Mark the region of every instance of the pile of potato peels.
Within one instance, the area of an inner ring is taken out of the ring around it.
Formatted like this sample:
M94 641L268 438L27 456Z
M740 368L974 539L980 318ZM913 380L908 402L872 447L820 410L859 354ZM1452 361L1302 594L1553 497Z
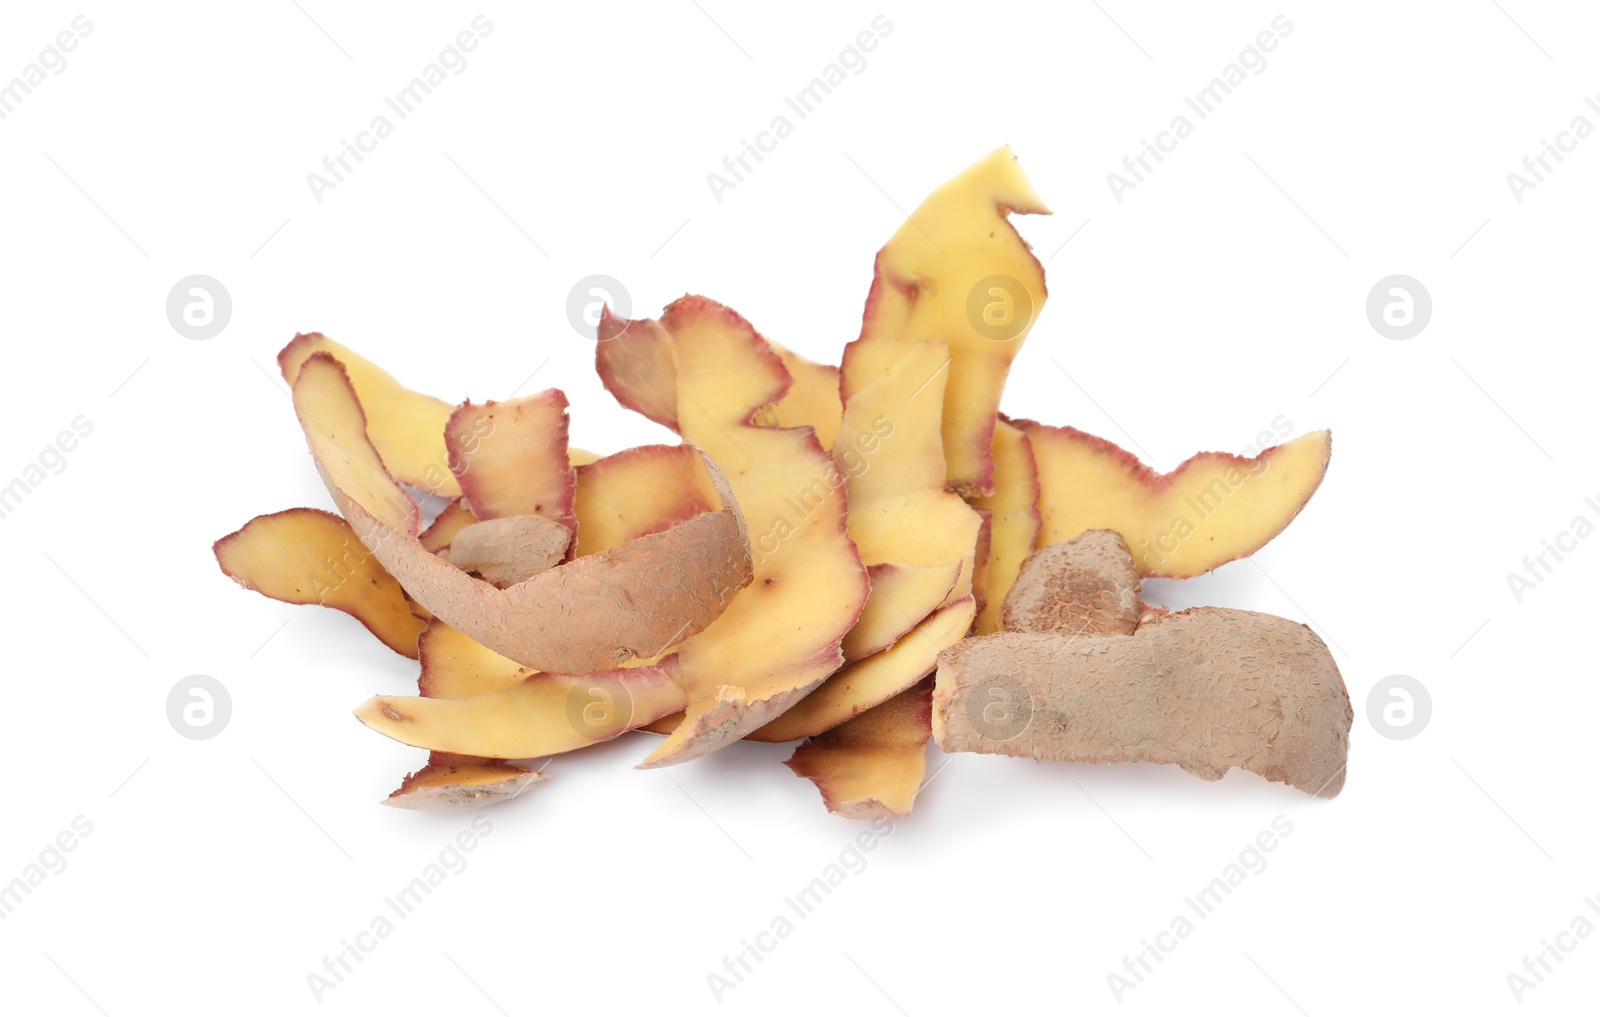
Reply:
M567 401L559 389L499 402L451 404L407 389L370 361L320 334L297 335L277 357L310 449L338 513L303 507L257 517L214 544L221 569L241 585L283 602L330 606L354 616L389 649L419 661L418 696L373 696L355 714L373 730L430 753L387 802L411 808L475 806L512 797L549 777L526 764L639 730L658 735L641 767L679 764L743 739L799 743L787 765L817 785L829 810L855 819L907 814L924 779L926 746L1064 761L1173 763L1213 781L1234 765L1328 798L1342 787L1352 712L1329 650L1307 627L1268 615L1213 607L1170 613L1142 602L1141 577L1189 578L1253 553L1291 522L1320 484L1330 458L1330 433L1310 433L1250 457L1205 452L1161 475L1103 438L999 414L1003 385L1047 296L1042 268L1007 216L1048 212L1005 147L936 189L878 253L859 338L845 346L838 366L815 363L768 340L735 311L698 295L677 299L656 319L601 317L596 370L618 403L676 431L683 443L638 447L602 457L569 447ZM420 506L448 501L431 519Z

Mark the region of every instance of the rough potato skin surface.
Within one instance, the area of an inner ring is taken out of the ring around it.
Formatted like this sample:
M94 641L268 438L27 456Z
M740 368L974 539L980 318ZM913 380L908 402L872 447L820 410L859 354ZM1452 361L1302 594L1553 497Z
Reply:
M485 520L465 526L454 537L447 556L450 562L465 571L477 573L486 581L501 589L518 584L545 570L561 565L572 540L572 530L560 523L539 515L519 515Z
M1129 635L1080 636L1003 632L966 640L940 653L934 698L933 737L944 751L973 751L1069 762L1145 761L1177 764L1194 775L1214 781L1235 765L1317 796L1333 798L1342 789L1353 712L1344 684L1326 645L1305 626L1268 614L1204 607L1154 618Z
M1120 534L1110 530L1090 530L1071 541L1050 545L1033 553L1026 560L1002 607L1002 630L1012 632L1055 633L1067 635L1131 635L1139 625L1141 610L1141 579L1128 546Z

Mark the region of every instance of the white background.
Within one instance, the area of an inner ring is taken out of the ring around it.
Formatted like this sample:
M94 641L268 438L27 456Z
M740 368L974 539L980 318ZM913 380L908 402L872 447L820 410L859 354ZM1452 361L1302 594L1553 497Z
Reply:
M1518 603L1505 577L1594 506L1594 231L1600 139L1587 139L1519 204L1505 177L1571 121L1600 88L1595 11L1526 0L1427 7L1234 4L1224 13L1112 3L777 7L761 13L721 0L628 6L271 3L249 5L8 5L0 38L0 81L19 72L82 12L94 30L0 125L5 406L0 485L21 473L78 414L94 432L7 518L5 747L13 768L0 835L0 884L82 815L94 830L0 926L0 997L9 1013L539 1013L716 1010L708 980L862 829L824 811L814 788L778 764L789 748L746 744L663 773L632 770L653 740L638 734L548 765L555 780L488 815L493 834L320 1004L306 980L437 855L470 817L400 812L377 804L422 755L369 732L349 712L370 693L412 690L416 670L338 613L290 607L240 591L217 570L209 544L256 514L325 500L271 358L297 330L324 330L423 390L457 401L560 385L571 396L574 444L606 452L668 436L606 396L564 305L578 278L614 275L646 315L687 290L728 302L776 340L830 361L856 333L875 251L931 188L1006 142L1055 214L1016 220L1047 268L1051 296L1005 393L1005 411L1104 434L1168 470L1197 449L1241 450L1276 417L1336 433L1327 482L1293 526L1253 559L1188 582L1150 583L1151 599L1263 609L1308 622L1333 646L1357 711L1346 790L1327 802L1241 772L1207 785L1172 767L1061 768L1005 758L955 757L854 874L720 1002L726 1013L1186 1012L1343 1014L1373 999L1392 1011L1491 1013L1519 1008L1506 979L1600 894L1593 854L1594 594L1600 540L1586 540ZM882 13L894 28L854 75L719 204L704 178ZM305 179L481 13L494 25L470 59L320 204ZM1294 30L1145 182L1116 202L1105 179L1281 13ZM1280 815L1294 832L1119 1005L1106 981ZM214 675L232 693L232 723L209 742L179 738L165 716L168 689L190 674ZM1433 320L1410 341L1382 338L1365 318L1367 291L1392 272L1416 276L1433 295ZM221 279L234 300L229 327L209 342L180 337L163 311L168 290L194 272ZM1409 742L1380 737L1366 716L1367 695L1391 674L1413 675L1432 692L1433 720ZM1526 1012L1565 1013L1596 994L1600 937L1589 937L1520 1004Z

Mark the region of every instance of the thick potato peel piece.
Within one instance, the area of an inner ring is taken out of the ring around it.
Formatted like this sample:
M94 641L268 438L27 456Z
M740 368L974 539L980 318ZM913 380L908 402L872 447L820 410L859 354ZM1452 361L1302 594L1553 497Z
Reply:
M989 545L983 568L985 603L976 622L976 633L981 634L999 630L1002 606L1018 576L1024 561L1036 548L1042 523L1038 503L1040 490L1037 471L1028 437L1020 430L1002 419L996 423L991 451L995 467L995 491L993 495L975 498L972 503L976 509L988 512L990 518Z
M974 599L970 596L940 608L896 642L892 647L845 666L785 713L747 737L749 740L775 742L794 740L822 734L885 702L933 672L940 652L962 640L970 630L975 612Z
M1002 629L1011 632L1044 632L1068 635L1131 635L1141 623L1146 608L1141 599L1142 582L1127 545L1119 532L1108 530L1090 530L1068 542L1048 545L1027 557L1002 607Z
M762 530L752 538L755 579L704 632L682 643L677 652L688 697L685 721L641 765L654 766L682 762L737 740L787 709L842 664L841 639L858 618L867 593L867 575L845 530L845 493L836 466L808 428L789 429L761 426L791 383L779 357L749 323L727 308L701 297L685 297L670 305L659 321L627 321L603 316L601 330L655 337L672 355L678 394L677 423L684 438L699 445L722 467L741 508Z
M424 622L413 614L400 585L366 549L343 518L318 509L298 508L256 517L239 530L214 542L213 551L223 572L243 587L288 604L319 604L350 614L395 652L415 659L418 655L418 641Z
M876 257L874 279L867 298L860 337L845 348L840 387L847 403L917 342L935 338L947 340L951 362L948 391L942 410L942 433L950 486L968 497L994 494L992 433L1003 388L1011 366L1047 298L1043 269L1007 218L1009 212L1049 214L1008 148L1003 146L937 189L910 215Z
M491 518L465 526L456 533L445 555L451 563L468 572L473 573L501 589L516 585L547 569L557 566L566 558L573 534L568 527L540 515L521 515Z
M930 738L931 679L922 682L836 728L802 744L785 764L798 775L815 783L829 811L847 818L868 820L909 815L926 774L926 748Z
M467 401L455 409L445 427L444 442L465 502L477 519L485 521L512 516L542 516L572 529L574 525L575 472L568 454L568 400L562 391L553 388L526 397L476 404Z
M399 787L383 803L394 807L417 810L438 810L460 808L476 808L513 799L529 788L547 782L551 777L541 771L527 770L506 762L436 752L430 754L428 764L421 770L407 776Z
M1312 432L1250 458L1222 453L1198 453L1168 474L1159 474L1113 443L1070 427L1052 427L1029 421L1016 421L1028 437L1038 465L1042 523L1040 546L1064 542L1092 529L1114 529L1126 539L1142 576L1187 579L1254 553L1284 529L1303 508L1323 479L1331 456L1331 432Z
M437 751L497 759L528 759L566 752L609 739L684 708L684 690L677 677L675 656L661 662L594 675L535 674L508 688L459 699L376 696L357 708L356 716L375 731L406 744Z
M1131 635L1002 632L965 640L941 654L936 678L934 736L942 749L1008 755L1065 762L1170 762L1205 780L1217 780L1234 765L1317 796L1334 798L1343 786L1353 712L1342 678L1325 644L1305 626L1273 615L1222 608L1196 608L1143 621Z
M582 557L501 591L425 549L416 536L416 507L405 497L410 513L386 500L404 494L383 469L383 464L366 439L358 400L340 364L326 353L317 353L302 365L294 390L296 408L318 467L334 500L359 537L412 598L432 614L478 642L522 664L542 671L583 674L606 670L638 657L654 657L713 621L752 574L744 520L730 494L719 509L596 555ZM714 487L725 484L707 459Z
M431 493L452 499L461 494L445 447L444 428L454 408L448 402L407 389L377 365L320 333L297 334L278 355L278 364L284 380L292 389L302 365L317 352L331 353L345 368L366 415L368 437L395 478Z

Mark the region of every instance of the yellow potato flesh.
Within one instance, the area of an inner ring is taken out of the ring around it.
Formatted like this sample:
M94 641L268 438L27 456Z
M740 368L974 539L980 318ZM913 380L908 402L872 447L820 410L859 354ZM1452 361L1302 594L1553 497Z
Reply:
M751 420L782 391L787 377L779 359L750 325L731 311L702 298L685 297L668 308L659 325L670 335L679 392L678 423L684 438L697 444L721 467L749 524L755 575L750 585L736 594L718 619L678 648L688 699L685 722L661 743L643 765L678 763L730 743L772 719L842 664L841 639L857 619L867 594L866 573L845 530L845 499L837 469L809 430L756 426Z
M992 448L996 482L994 495L973 499L974 507L989 512L991 521L989 553L986 564L985 607L978 617L975 632L981 634L999 630L1001 609L1006 596L1019 575L1022 563L1037 545L1041 525L1038 477L1028 440L1021 430L1003 420L996 424Z
M561 753L603 741L685 707L684 692L666 667L647 665L628 670L624 679L616 674L577 676L538 674L508 688L459 699L375 696L357 709L356 716L369 727L400 742L437 751L497 759L526 759Z
M635 538L660 531L716 508L720 503L699 455L689 446L653 445L630 449L578 468L576 486L577 556L599 553Z
M291 604L320 604L351 615L388 646L406 657L418 657L418 637L425 623L414 615L400 585L366 549L343 518L316 509L300 508L254 518L239 531L216 542L214 549L222 570L237 582L268 597Z
M428 625L417 642L422 669L418 684L422 695L432 698L464 698L510 688L536 673L480 644L435 618Z
M1032 425L1025 427L1040 470L1041 546L1068 541L1091 529L1112 529L1123 535L1143 576L1188 578L1254 553L1288 525L1321 483L1331 452L1330 431L1311 432L1250 459L1222 453L1200 453L1169 474L1157 474L1114 444L1073 429Z
M931 682L925 681L834 729L801 745L786 763L796 774L811 780L818 788L829 811L849 818L870 819L908 815L926 774L926 747L931 735Z
M1009 211L1048 213L1008 148L1001 148L937 189L917 208L878 254L860 338L847 348L842 364L842 389L847 401L887 369L912 344L935 337L947 340L952 363L941 423L950 486L969 496L993 494L991 435L1008 372L1046 300L1044 271L1006 217Z
M453 498L461 494L445 448L444 431L454 407L447 402L403 387L395 378L365 358L319 333L298 335L277 357L284 380L293 388L301 367L315 352L327 352L343 364L367 417L367 434L390 472L398 479L436 495Z
M925 566L879 563L869 567L870 590L867 604L856 624L844 638L842 648L846 662L859 660L892 645L948 599L959 578L961 570L959 563L943 566Z
M963 499L945 488L945 460L939 424L951 366L944 341L930 340L904 347L902 355L874 380L849 399L833 455L848 471L849 532L865 562L928 566L959 565L960 572L948 599L958 599L971 594L977 541L983 520ZM867 611L900 612L881 598L869 601ZM865 442L861 435L876 437L876 443Z
M975 609L974 598L968 597L941 608L888 649L845 666L780 717L749 736L752 741L786 741L823 734L900 693L934 671L939 652L964 638L972 625Z
M814 427L819 443L825 448L831 448L839 431L843 409L839 386L839 369L830 365L816 363L769 340L792 379L792 385L774 407L777 425L784 428L808 426Z

